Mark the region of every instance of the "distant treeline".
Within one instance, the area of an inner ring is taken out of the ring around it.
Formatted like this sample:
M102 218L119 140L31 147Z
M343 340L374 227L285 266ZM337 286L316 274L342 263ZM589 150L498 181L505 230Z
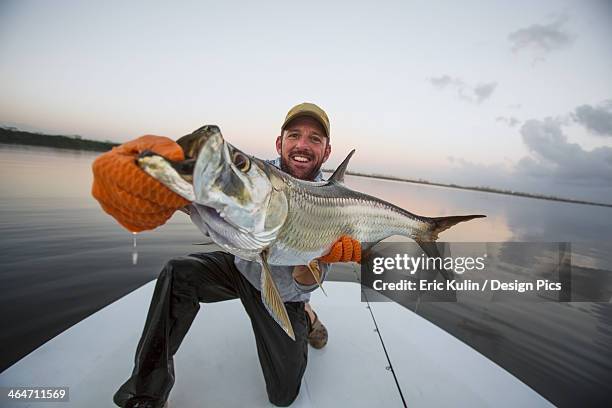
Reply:
M84 139L78 135L71 136L55 135L49 135L24 131L11 127L0 127L0 143L51 147L67 149L94 151L107 151L119 144L108 141L99 141Z
M0 127L0 143L41 146L80 150L97 151L107 151L120 144L107 141L99 141L84 139L78 135L69 136L57 135L49 135L24 131L19 130L13 127ZM546 195L499 189L485 186L464 186L453 184L438 183L420 179L410 179L378 174L369 174L351 171L347 171L346 174L364 177L429 185L499 194L518 196L530 198L566 202L571 203L593 205L607 207L612 207L612 204L595 202L558 197ZM326 173L334 171L325 169Z

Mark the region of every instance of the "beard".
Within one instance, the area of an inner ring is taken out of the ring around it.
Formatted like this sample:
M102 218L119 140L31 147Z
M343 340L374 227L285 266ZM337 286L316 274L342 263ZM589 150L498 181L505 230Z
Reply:
M289 162L291 159L286 160L281 154L280 160L281 170L299 179L310 181L313 181L318 174L322 165L322 158L315 162L312 153L304 151L293 151L288 154L288 156L299 154L311 158L310 169L295 168Z

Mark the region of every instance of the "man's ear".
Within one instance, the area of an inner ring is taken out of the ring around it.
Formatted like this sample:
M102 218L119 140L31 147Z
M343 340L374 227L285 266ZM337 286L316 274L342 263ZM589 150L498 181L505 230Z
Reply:
M328 140L325 150L325 151L322 162L324 163L328 158L331 153L331 143L330 145Z
M278 136L276 140L276 149L279 156L282 156L282 135L280 136Z

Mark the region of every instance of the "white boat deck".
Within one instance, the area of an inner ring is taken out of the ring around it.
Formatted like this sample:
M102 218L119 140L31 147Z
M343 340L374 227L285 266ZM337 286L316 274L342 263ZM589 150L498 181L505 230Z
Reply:
M310 349L308 366L299 396L292 407L335 407L339 404L354 407L388 406L401 407L403 402L392 371L387 369L389 364L372 316L376 321L407 405L433 407L443 406L480 407L551 406L551 404L510 374L466 345L424 319L395 303L371 303L372 315L360 296L360 285L348 282L326 282L327 298L318 290L313 296L312 302L329 331L329 344L322 350ZM84 320L48 342L0 374L0 386L70 386L70 402L49 403L2 402L2 407L113 407L112 395L131 373L135 349L141 333L155 282L151 282ZM272 405L268 402L250 324L239 300L203 305L175 358L176 382L170 396L169 408L214 407L267 407Z

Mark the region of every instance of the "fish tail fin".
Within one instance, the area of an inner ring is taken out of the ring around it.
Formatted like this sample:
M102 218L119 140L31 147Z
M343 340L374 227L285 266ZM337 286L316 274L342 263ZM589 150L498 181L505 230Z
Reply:
M433 241L437 240L440 233L450 228L459 223L471 220L473 219L487 217L484 215L467 215L463 216L456 216L434 217L429 219L432 221L432 227L429 231L430 235L430 240Z
M430 218L431 223L431 227L424 236L416 238L415 240L428 257L435 258L442 258L437 243L435 242L438 238L439 233L448 229L459 223L471 220L473 219L487 217L484 215L467 215L463 216L454 216L436 217ZM447 281L453 278L453 272L441 267L440 272Z
M416 242L418 244L428 257L433 258L443 258L439 250L436 242L432 241L422 241L417 239ZM446 280L451 280L453 277L453 271L448 270L443 267L438 270Z

